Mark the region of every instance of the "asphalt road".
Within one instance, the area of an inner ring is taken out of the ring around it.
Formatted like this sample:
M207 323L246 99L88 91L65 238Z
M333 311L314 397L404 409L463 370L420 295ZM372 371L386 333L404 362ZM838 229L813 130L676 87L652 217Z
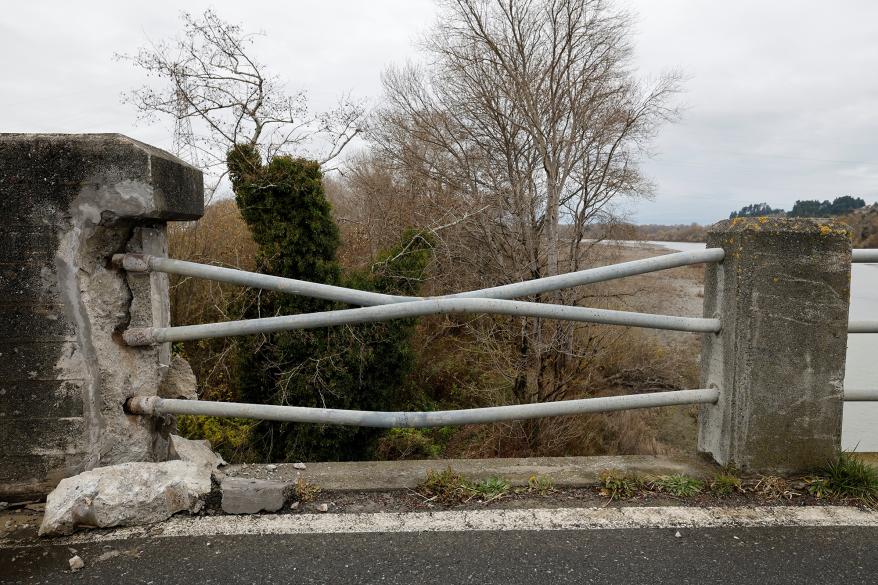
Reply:
M73 574L69 571L70 546L42 546L0 550L0 583L204 584L208 583L328 583L441 584L468 583L513 585L527 583L623 583L628 585L665 583L684 584L726 583L770 585L783 583L862 584L878 583L878 527L795 528L686 528L675 538L676 529L644 529L405 533L383 534L330 534L151 538L72 545L85 562L85 568Z

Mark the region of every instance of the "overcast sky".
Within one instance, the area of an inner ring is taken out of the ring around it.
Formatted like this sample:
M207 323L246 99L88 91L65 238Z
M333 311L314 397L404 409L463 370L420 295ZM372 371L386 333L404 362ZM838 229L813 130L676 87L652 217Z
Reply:
M639 203L630 210L638 223L711 223L747 203L763 202L788 209L796 199L830 199L843 194L859 195L871 203L878 200L878 3L874 0L837 0L831 3L796 0L621 0L639 15L636 30L637 63L644 77L675 67L688 76L680 103L686 107L681 122L663 129L653 146L656 155L642 165L656 185L656 201ZM172 124L138 125L133 109L120 103L120 93L144 82L140 72L112 59L113 52L133 52L145 42L178 34L180 2L37 1L6 4L0 22L0 132L120 132L161 147L170 148ZM345 91L375 103L380 96L380 72L389 64L415 57L414 42L435 16L432 0L333 0L253 3L237 1L187 2L187 9L195 13L212 6L224 19L242 24L245 30L265 32L257 41L256 56L294 89L308 89L315 109L328 108Z

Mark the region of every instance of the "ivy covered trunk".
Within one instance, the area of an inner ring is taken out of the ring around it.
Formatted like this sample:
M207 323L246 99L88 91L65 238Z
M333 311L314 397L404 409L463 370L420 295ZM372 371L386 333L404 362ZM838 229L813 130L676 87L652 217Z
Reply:
M323 189L322 174L317 162L280 155L263 165L256 150L241 145L229 153L228 164L237 203L258 247L257 270L278 276L393 294L416 295L432 248L430 240L419 233L407 232L398 246L384 254L370 270L343 276L336 258L340 236ZM410 339L415 323L412 319L389 322L266 334L244 340L238 369L240 398L246 402L342 409L397 410L405 408L413 400L409 381L414 359ZM262 422L253 434L254 446L265 461L358 459L370 455L380 431L375 429L288 423ZM331 310L346 307L335 302L250 289L243 299L243 318L252 318Z

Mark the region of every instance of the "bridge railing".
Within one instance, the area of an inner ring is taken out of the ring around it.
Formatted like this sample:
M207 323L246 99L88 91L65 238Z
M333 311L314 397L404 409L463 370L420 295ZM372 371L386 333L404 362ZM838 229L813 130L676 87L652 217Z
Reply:
M134 397L127 402L128 412L141 415L182 414L237 417L292 422L383 427L426 427L495 422L519 419L689 404L702 404L700 447L719 461L749 467L784 465L783 456L752 460L753 445L741 447L743 430L725 428L766 416L765 405L747 406L755 388L778 395L777 380L761 381L759 372L739 360L741 351L763 362L772 349L785 346L783 341L773 337L774 348L755 348L753 333L767 333L764 321L774 321L774 327L798 321L805 324L809 335L787 339L822 344L814 333L822 328L826 334L878 332L878 321L847 321L850 262L878 262L878 250L850 250L845 231L808 220L780 220L744 222L737 220L712 233L722 234L706 250L676 253L479 290L431 298L388 295L142 254L119 254L113 262L130 272L157 272L204 279L351 304L361 308L176 327L132 327L123 333L124 342L133 347L178 341L266 333L454 313L496 314L705 333L701 389L446 411L418 412L378 412L237 403L166 399L153 396ZM708 265L704 317L674 316L519 301L511 299L699 263ZM829 398L833 406L794 420L816 420L831 431L836 448L840 431L840 405L842 400L878 400L878 391L859 389L844 391L830 375L845 363L836 346L833 351L805 355L813 369L816 360L822 381L811 389L801 385L804 394ZM818 307L805 295L799 308L784 301L784 293L798 298L806 288L834 302L836 311ZM790 249L793 262L784 261L764 243L781 244L792 236L798 247ZM781 276L771 276L763 271L766 257ZM802 456L786 465L795 467L814 457ZM724 420L719 433L709 431L718 417ZM782 282L779 291L761 285ZM742 312L741 300L755 310ZM754 264L745 254L763 258ZM764 316L762 322L751 321L754 314ZM735 272L729 273L726 266L730 258ZM785 384L802 382L793 375ZM779 319L773 304L783 308ZM824 295L834 288L842 294ZM749 323L742 330L741 316ZM729 356L728 344L736 350ZM759 296L767 301L753 303Z

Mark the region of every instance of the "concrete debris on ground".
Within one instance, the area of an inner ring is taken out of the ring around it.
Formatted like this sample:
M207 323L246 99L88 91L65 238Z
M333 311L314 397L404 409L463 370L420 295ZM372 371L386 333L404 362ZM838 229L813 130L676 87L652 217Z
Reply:
M298 470L302 470L306 469L306 465L304 463L298 462L293 464L293 468Z
M253 514L261 511L275 512L281 509L286 501L292 489L292 485L283 481L226 477L221 482L222 499L221 504L223 511L229 514Z
M72 572L76 572L84 567L84 562L79 555L75 555L69 559L69 565Z
M48 496L44 518L39 531L39 535L60 535L72 533L77 527L84 526L100 528L154 523L163 520L180 511L198 512L211 489L211 470L204 466L185 461L169 461L160 463L126 463L93 469L72 477L63 479Z
M190 365L185 359L178 355L174 355L171 360L170 366L163 379L158 391L158 395L163 398L176 399L184 399L197 400L197 381Z
M177 435L170 435L169 446L169 458L190 462L206 467L212 471L220 466L228 465L220 455L211 450L210 442L206 440L192 440L181 437Z

